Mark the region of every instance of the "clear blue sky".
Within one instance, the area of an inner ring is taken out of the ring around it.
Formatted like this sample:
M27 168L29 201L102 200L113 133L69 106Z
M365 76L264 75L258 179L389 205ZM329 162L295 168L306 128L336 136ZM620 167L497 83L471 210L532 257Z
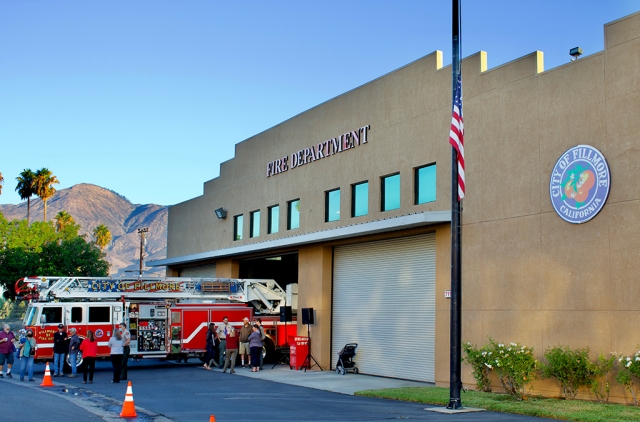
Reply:
M59 189L85 182L115 190L136 203L175 204L202 194L202 183L219 175L219 163L233 158L235 144L316 105L437 50L443 50L446 64L451 62L450 0L429 0L179 1L147 0L126 1L0 0L0 171L6 179L0 204L19 203L14 181L22 169L48 167L60 179ZM580 45L586 55L603 50L603 24L640 10L640 0L462 0L463 57L485 50L491 68L538 50L545 52L545 69L569 62L568 49Z

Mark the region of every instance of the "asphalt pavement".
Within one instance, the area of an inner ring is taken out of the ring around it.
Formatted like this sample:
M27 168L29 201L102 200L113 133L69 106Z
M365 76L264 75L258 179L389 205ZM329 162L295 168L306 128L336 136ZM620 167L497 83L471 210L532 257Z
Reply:
M450 415L426 411L427 405L381 399L353 396L353 391L366 389L389 388L420 383L354 374L339 375L334 372L292 371L283 365L274 369L269 366L259 373L251 373L249 369L237 368L235 374L223 373L219 370L206 371L198 364L180 364L158 361L132 362L129 374L139 421L169 422L209 421L213 415L216 421L377 421L393 419L407 419L419 421L535 421L539 418L489 412L465 413ZM17 378L0 380L0 396L12 403L25 402L31 416L26 419L48 421L117 420L127 388L126 380L118 384L111 383L111 370L109 362L98 362L94 384L81 384L83 378L52 378L56 386L45 389L39 386L43 376L44 365L35 365L36 383L20 382ZM24 415L17 413L15 419L0 419L25 421ZM64 409L63 413L56 413L59 408Z

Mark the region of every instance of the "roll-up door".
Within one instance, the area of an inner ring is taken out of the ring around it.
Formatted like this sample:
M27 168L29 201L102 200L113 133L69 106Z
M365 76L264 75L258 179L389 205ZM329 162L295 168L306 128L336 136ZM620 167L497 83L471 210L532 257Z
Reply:
M358 343L355 360L361 373L398 378L435 382L435 234L423 235L380 241L340 246L334 248L332 331L332 368L336 364L337 354L346 343Z
M180 276L183 277L206 278L216 278L216 264L210 265L204 265L185 268L180 270Z

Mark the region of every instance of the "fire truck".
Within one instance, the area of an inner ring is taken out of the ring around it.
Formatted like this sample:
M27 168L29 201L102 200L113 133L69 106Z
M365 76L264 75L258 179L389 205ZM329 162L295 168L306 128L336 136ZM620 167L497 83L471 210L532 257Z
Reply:
M266 332L264 352L266 359L272 358L276 347L286 345L288 335L296 336L296 324L279 324L280 306L297 306L297 284L289 284L285 292L275 280L172 277L166 278L39 277L21 278L16 284L16 293L21 299L30 301L23 322L23 327L32 329L38 345L35 357L36 362L51 361L53 356L53 337L60 323L68 330L73 327L82 340L89 330L93 331L98 342L98 358L110 356L108 341L119 324L125 322L131 334L130 353L132 358L175 358L187 361L190 357L203 359L206 352L206 333L209 323L221 324L224 317L228 317L229 323L237 328L241 328L244 318L260 317ZM79 353L77 363L81 365L83 357Z

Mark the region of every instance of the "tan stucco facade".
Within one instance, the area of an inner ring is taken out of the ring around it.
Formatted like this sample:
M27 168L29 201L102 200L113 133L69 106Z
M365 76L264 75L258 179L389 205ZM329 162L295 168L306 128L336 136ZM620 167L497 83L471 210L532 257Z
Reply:
M636 181L640 147L640 14L634 14L604 26L605 50L545 72L542 52L535 52L496 68L487 69L487 53L481 52L462 60L467 195L463 204L463 340L482 345L489 336L504 342L520 342L533 347L539 358L548 346L590 347L593 353L615 351L632 354L640 342L640 223L640 184ZM451 68L442 66L442 53L437 52L318 106L236 145L236 157L222 164L219 177L204 184L204 195L169 208L168 257L171 275L181 266L192 265L191 256L217 250L216 269L218 277L237 277L239 260L247 256L281 252L270 246L272 241L418 213L450 210L451 149L448 138L451 115ZM313 352L324 367L330 363L332 251L334 245L430 232L436 232L436 383L447 386L449 373L449 302L442 293L449 288L450 234L449 224L426 224L420 228L300 245L298 251L299 307L312 307L317 311ZM563 152L578 144L589 144L604 153L611 171L611 189L607 203L596 217L584 224L568 224L554 212L549 197L549 180L552 168ZM368 125L368 142L267 178L267 164L272 161ZM437 163L437 201L414 206L414 168L431 163ZM380 207L381 177L398 172L401 177L401 207L384 213ZM351 185L365 180L369 181L369 214L351 219ZM341 188L340 221L325 223L325 191ZM286 201L300 199L300 229L287 230ZM266 235L268 206L280 204L279 233ZM261 236L249 238L250 211L261 210ZM244 215L243 240L234 240L233 215ZM556 383L537 382L536 392L559 395ZM222 207L228 211L227 219L217 220L213 210ZM463 369L463 381L469 386L474 385L468 369ZM257 245L250 253L234 252L244 245ZM616 386L612 394L622 398L625 392Z

